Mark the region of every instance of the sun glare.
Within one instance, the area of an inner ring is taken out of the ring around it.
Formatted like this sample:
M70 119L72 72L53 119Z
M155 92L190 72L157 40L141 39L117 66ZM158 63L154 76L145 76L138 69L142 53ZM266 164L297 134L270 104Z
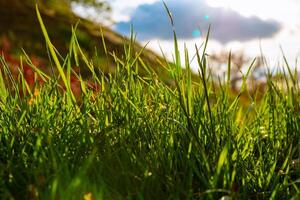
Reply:
M238 12L241 12L247 15L248 14L255 14L260 10L256 7L259 5L264 8L269 7L270 5L270 0L260 1L262 0L242 0L244 1L238 0L206 0L209 5L213 7L221 7L230 9L234 10Z
M226 8L237 12L244 16L248 17L251 16L255 16L259 17L263 19L273 19L281 21L291 22L293 23L298 22L299 14L299 8L296 3L296 1L288 1L284 2L284 7L282 1L283 0L227 0L205 0L209 6Z
M213 7L223 7L227 8L225 7L230 7L231 5L231 1L233 0L206 0L209 5Z

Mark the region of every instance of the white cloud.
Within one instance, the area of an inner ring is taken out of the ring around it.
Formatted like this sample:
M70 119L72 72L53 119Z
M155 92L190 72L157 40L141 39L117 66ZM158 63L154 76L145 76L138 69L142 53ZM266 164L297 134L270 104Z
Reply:
M263 19L272 19L289 24L300 23L299 19L300 15L300 0L206 0L209 5L215 7L219 7L219 6L232 9L244 16L257 16Z
M116 22L123 21L128 21L130 20L130 16L134 9L143 4L149 4L159 0L115 0L111 2L111 5L113 9L113 18Z
M206 33L209 25L211 24L211 38L223 43L227 43L234 40L241 41L246 41L257 38L266 38L271 37L280 30L281 25L275 21L267 20L262 20L257 17L245 17L234 11L221 8L214 8L208 5L206 2L197 0L187 0L175 1L167 0L166 2L172 14L177 34L180 39L185 39L187 40L202 36ZM125 21L121 22L116 25L116 30L127 36L130 32L130 27L132 23L138 35L138 39L145 40L150 40L156 38L164 40L172 39L172 29L168 17L161 1L150 4L143 4L137 7L130 15L130 21ZM198 30L200 26L200 31Z

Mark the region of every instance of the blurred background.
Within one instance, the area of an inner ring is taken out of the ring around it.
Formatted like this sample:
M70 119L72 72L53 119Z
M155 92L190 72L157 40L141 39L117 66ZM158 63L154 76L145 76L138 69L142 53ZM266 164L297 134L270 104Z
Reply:
M157 60L161 58L161 49L168 59L172 62L173 42L172 27L167 13L161 0L109 0L105 1L93 0L0 0L0 47L5 56L6 60L17 63L23 49L28 53L34 62L42 67L47 65L48 56L43 36L36 16L35 5L37 3L53 43L62 55L68 52L70 38L72 34L71 30L78 22L77 35L79 42L86 54L108 74L114 71L113 59L105 54L101 40L100 28L102 28L104 37L109 52L113 52L120 56L124 54L124 43L129 41L125 38L130 36L131 25L137 35L136 51L149 42L148 49L143 55L143 59L157 72L167 80L167 73L159 66ZM246 71L253 59L257 57L252 78L255 82L264 83L263 75L268 67L273 72L281 71L284 66L283 51L292 69L297 67L297 59L300 55L300 1L295 0L167 0L165 2L172 13L175 28L179 41L179 46L183 53L184 45L186 45L192 57L195 53L195 44L201 46L205 40L209 25L211 29L207 53L210 68L215 78L225 77L229 52L232 51L232 87L237 89L240 84L242 73ZM191 60L193 70L196 74L198 69L196 61ZM81 69L81 73L88 75L85 69ZM44 67L46 71L50 68Z
M270 66L276 66L281 64L282 58L281 46L291 65L295 65L295 61L300 55L300 1L296 0L189 0L165 0L173 15L176 30L182 46L184 42L193 51L195 43L200 44L205 36L209 25L211 25L211 32L208 52L217 54L223 51L230 51L244 53L248 57L260 56L262 52L268 60ZM138 36L138 40L144 42L151 41L150 46L159 53L159 43L166 51L167 55L171 58L172 46L172 30L161 0L130 0L126 1L116 0L111 3L112 11L111 17L115 23L112 27L118 32L128 36L131 23Z

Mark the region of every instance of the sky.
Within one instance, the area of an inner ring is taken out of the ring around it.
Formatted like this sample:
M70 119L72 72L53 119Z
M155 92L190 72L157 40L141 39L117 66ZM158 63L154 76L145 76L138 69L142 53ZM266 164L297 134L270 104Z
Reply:
M269 66L276 65L282 58L281 47L292 66L295 62L296 58L300 57L300 0L165 0L173 16L175 29L179 40L180 47L187 46L191 54L195 53L195 44L200 45L204 41L209 26L211 26L210 38L208 46L208 53L217 53L221 51L230 51L237 52L241 51L251 58L258 56L262 52L269 62ZM115 23L110 27L124 36L129 36L130 30L130 26L132 25L137 35L137 40L143 44L150 42L148 47L159 53L161 48L167 56L171 59L173 50L173 42L172 27L166 11L161 0L112 0L112 18Z

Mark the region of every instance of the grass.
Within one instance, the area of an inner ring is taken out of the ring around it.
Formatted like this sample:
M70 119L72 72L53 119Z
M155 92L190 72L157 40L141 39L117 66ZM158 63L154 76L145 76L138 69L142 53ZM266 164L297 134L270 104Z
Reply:
M253 99L249 106L243 106L239 101L240 95L234 96L229 95L230 75L224 83L217 84L211 81L206 62L205 47L203 52L197 51L200 78L198 83L192 80L190 71L183 73L181 60L185 60L185 67L189 69L190 54L185 49L185 58L180 58L175 31L174 35L175 54L173 63L165 62L164 66L173 78L174 86L167 84L140 59L141 52L134 53L133 48L134 36L131 43L125 46L125 54L122 58L112 55L115 61L116 71L114 75L104 76L98 66L94 66L82 52L76 38L76 33L72 36L69 54L64 57L60 56L48 37L42 19L39 17L51 59L59 72L58 77L49 77L38 70L37 66L31 65L37 77L44 79L44 85L35 85L34 90L29 87L21 72L17 80L13 79L4 59L0 57L3 67L0 76L0 193L1 199L186 199L219 199L226 196L235 199L300 199L300 131L299 96L298 79L287 65L289 73L286 77L286 90L280 89L269 74L265 94L259 102ZM71 67L74 62L79 62L91 71L93 81L101 87L101 93L90 90L79 74L75 74L80 81L81 97L77 101L72 91L70 78L73 73ZM247 93L246 80L251 70L244 77L240 94ZM149 75L141 77L138 72L143 67ZM31 63L26 55L24 62ZM230 70L230 56L228 66Z

